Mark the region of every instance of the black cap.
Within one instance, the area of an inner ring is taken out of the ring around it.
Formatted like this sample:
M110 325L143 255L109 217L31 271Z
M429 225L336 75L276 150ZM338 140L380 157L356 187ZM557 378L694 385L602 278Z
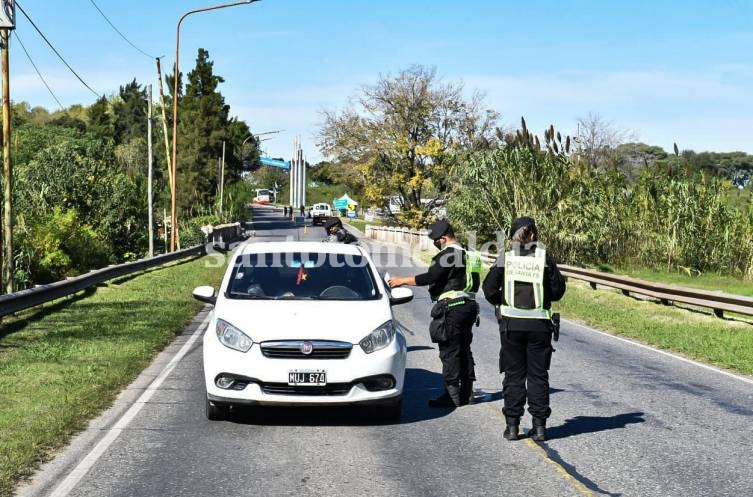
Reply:
M451 230L451 226L446 219L442 219L435 222L430 228L428 235L429 239L436 240L445 235Z
M510 228L509 235L512 238L516 232L522 228L527 227L532 227L535 231L536 227L535 221L532 217L519 217L513 220Z
M341 225L342 225L342 223L340 219L336 217L332 216L328 217L324 224L324 229L328 230L334 226Z

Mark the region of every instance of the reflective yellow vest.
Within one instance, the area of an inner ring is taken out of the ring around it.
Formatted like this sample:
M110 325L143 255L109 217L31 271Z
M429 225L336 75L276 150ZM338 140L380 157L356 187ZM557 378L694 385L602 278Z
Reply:
M504 288L505 300L508 305L499 306L499 312L501 316L512 318L537 319L551 319L551 311L544 308L544 282L546 262L546 250L536 248L533 256L521 256L512 251L506 253L504 263ZM532 284L533 288L535 307L531 309L526 309L515 307L514 299L516 282L524 282Z
M473 286L473 275L474 273L478 274L480 280L481 264L481 260L479 252L466 250L463 246L455 241L447 246L449 247L453 247L462 251L466 256L465 266L466 278L466 286L461 290L450 290L443 293L439 296L438 300L452 299L461 297L465 297L471 299L475 299L475 292L472 292Z

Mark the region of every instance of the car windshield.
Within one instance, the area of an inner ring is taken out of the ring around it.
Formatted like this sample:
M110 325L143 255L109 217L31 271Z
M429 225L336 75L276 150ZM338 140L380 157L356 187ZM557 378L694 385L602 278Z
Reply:
M236 259L226 293L227 297L232 299L295 300L371 300L380 298L372 271L363 256L348 254L288 252L290 253L265 253L240 255Z

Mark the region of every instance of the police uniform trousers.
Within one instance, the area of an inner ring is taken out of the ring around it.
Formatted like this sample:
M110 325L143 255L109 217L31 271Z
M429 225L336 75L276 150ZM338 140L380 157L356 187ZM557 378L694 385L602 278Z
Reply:
M551 413L549 402L549 378L548 371L550 366L553 349L551 343L551 333L543 331L518 331L501 329L500 370L504 372L503 388L504 400L504 412L506 416L515 417L522 417L527 399L530 413L533 417L547 419Z
M471 344L473 336L472 329L477 317L477 304L471 300L461 305L449 308L444 316L447 336L447 340L438 342L439 356L442 363L442 376L446 385L458 385L465 381L475 381L474 359L472 355Z

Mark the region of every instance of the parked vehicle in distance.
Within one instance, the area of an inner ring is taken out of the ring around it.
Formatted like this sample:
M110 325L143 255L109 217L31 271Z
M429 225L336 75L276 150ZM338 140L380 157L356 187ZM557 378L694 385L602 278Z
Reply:
M203 365L206 389L206 417L211 420L224 419L232 405L371 405L382 418L395 419L400 417L404 383L407 349L404 331L393 315L391 306L408 302L414 297L408 288L390 289L382 279L369 255L363 248L353 245L289 242L247 243L235 250L218 292L211 286L197 287L192 294L199 301L215 304L203 341Z
M332 216L332 210L329 204L323 203L318 203L313 206L311 210L312 224L315 225L323 225L327 217Z
M252 202L258 204L270 204L273 200L272 198L273 194L271 190L265 189L256 189L256 195Z

